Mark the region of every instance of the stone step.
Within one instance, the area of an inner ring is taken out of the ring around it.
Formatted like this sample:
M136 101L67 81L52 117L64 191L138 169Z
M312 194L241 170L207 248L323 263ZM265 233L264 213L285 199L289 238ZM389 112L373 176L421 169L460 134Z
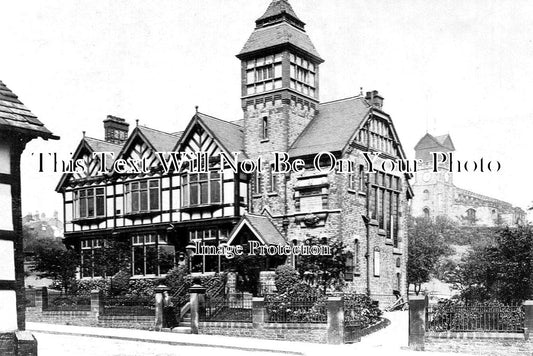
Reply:
M191 326L191 322L189 321L183 321L179 323L179 326L185 326L189 327Z
M179 326L172 329L173 334L174 333L189 334L191 334L191 328L187 326Z

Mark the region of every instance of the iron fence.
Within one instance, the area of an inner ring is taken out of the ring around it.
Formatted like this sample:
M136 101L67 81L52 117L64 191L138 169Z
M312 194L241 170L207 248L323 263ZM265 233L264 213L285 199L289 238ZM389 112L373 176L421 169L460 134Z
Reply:
M429 331L440 332L448 331L459 332L517 332L519 333L524 331L524 318L525 316L523 306L519 305L502 305L481 304L477 305L437 305L428 308L426 321L427 321L426 329Z
M59 292L56 293L49 291L48 296L48 301L47 305L43 305L43 310L50 311L91 311L91 305L90 296L83 296L67 294Z
M327 323L327 317L326 298L286 298L273 295L267 295L265 298L265 305L267 312L266 323Z
M109 296L104 298L104 315L125 316L125 315L136 316L155 316L155 299L151 297L116 296Z
M239 322L252 322L252 298L250 294L231 294L211 296L206 295L205 304L205 310L202 316L202 321L216 321Z

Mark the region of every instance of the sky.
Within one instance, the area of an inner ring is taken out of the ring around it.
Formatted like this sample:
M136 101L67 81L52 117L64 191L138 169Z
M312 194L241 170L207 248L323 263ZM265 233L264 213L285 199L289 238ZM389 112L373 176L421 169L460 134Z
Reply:
M170 132L183 130L198 106L202 112L227 120L242 119L240 103L240 64L236 56L271 0L180 0L12 1L0 0L0 78L53 133L61 137L59 141L35 140L28 144L23 156L22 183L23 212L62 212L62 199L54 190L61 176L45 166L45 172L38 173L38 153L57 152L59 159L68 160L80 141L84 130L89 137L103 138L103 120L110 114L125 118L133 128L138 118L140 124ZM409 158L414 158L414 146L427 131L436 135L450 133L457 151L456 158L465 161L499 161L502 167L499 173L455 173L454 181L457 186L507 201L526 209L533 200L533 188L530 183L533 171L529 156L533 149L530 133L533 129L533 101L530 97L533 83L533 25L533 1L497 0L470 1L456 0L429 1L425 0L289 0L295 12L306 24L306 30L325 62L320 69L320 98L322 102L353 96L362 91L378 90L384 97L384 110L392 116L402 144Z

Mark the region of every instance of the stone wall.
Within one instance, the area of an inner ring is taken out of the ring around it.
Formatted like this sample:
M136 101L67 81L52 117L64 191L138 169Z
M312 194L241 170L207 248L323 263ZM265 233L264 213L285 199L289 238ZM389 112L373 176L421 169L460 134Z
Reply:
M58 324L82 326L98 326L98 317L89 311L42 311L38 308L26 308L26 319L30 322L38 322L54 324Z
M492 356L508 355L519 356L530 356L533 352L533 342L524 340L523 334L519 339L506 339L502 338L498 339L469 339L455 338L451 339L439 338L426 338L424 351L443 352L452 352L465 353L477 355Z
M15 334L13 333L2 333L4 334L0 334L0 355L5 356L15 356L16 354L15 341Z

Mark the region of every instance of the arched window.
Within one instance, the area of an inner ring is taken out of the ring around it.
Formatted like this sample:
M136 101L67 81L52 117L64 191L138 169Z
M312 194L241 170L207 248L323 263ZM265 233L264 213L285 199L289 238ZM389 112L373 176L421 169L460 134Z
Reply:
M428 190L427 189L423 191L423 199L425 200L429 200L430 198L430 194Z
M354 246L354 260L355 264L354 273L356 274L360 274L360 244L358 239L355 239Z
M398 273L396 275L396 287L398 291L401 291L401 275L402 274Z
M401 267L401 261L399 257L396 259L396 267L399 268Z
M467 219L469 223L474 224L476 221L476 210L475 210L471 208L466 211L467 217Z
M346 253L345 270L344 277L346 281L353 281L354 263L354 257L351 251Z
M423 210L424 218L429 219L430 217L430 212L429 208L424 208Z
M380 275L380 251L379 247L375 247L373 253L373 265L374 275L375 277L379 277Z

